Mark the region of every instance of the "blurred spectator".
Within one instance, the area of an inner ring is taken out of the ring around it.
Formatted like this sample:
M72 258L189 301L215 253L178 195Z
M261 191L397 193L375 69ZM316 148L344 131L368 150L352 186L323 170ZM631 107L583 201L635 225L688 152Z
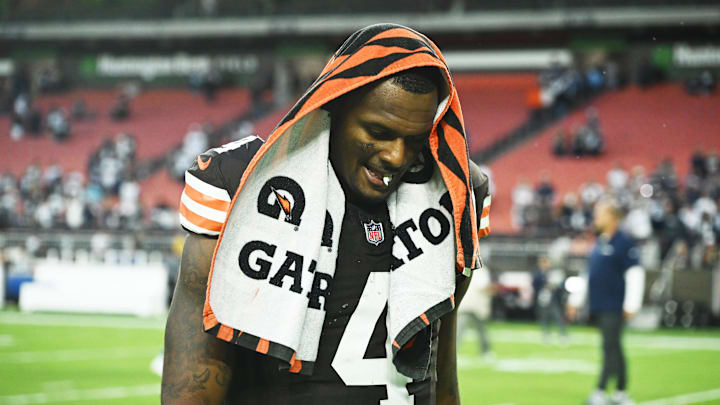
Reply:
M556 132L553 139L552 146L552 151L555 156L563 156L569 153L569 149L567 143L568 134L562 129Z
M604 193L604 189L602 185L596 182L588 182L581 185L580 192L581 202L585 211L589 213L596 202L601 198Z
M534 293L534 300L537 318L541 326L544 342L549 344L551 337L551 331L554 326L562 340L561 343L566 343L567 339L566 321L564 316L565 300L565 291L564 287L565 275L561 268L552 268L552 263L547 256L540 256L538 260L537 268L534 273L532 282Z
M712 270L717 262L718 258L718 248L717 244L718 236L717 231L714 226L713 219L717 214L710 215L712 214L703 211L699 226L700 246L701 262L699 267L708 270Z
M198 156L209 148L209 142L208 135L212 130L208 123L204 128L200 125L196 123L190 125L188 131L183 140L182 146L174 152L170 160L170 173L175 179L182 180L186 169L191 166L193 162Z
M705 156L701 150L696 150L691 158L691 165L692 173L703 179L707 176L707 164Z
M140 225L141 213L142 213L139 200L140 190L140 186L135 180L133 175L128 175L122 183L119 190L119 200L117 208L119 216L124 228L131 229L138 229Z
M492 310L493 284L492 285L491 274L487 267L483 267L483 271L475 273L466 294L458 314L458 328L457 337L459 344L469 329L474 330L478 336L478 350L484 360L492 360L494 356L491 350L491 346L487 324L491 316Z
M66 140L70 135L70 124L67 116L64 110L58 107L52 107L48 113L47 118L47 126L52 133L55 140L61 142Z
M540 180L536 188L536 191L538 199L537 201L542 205L552 205L554 199L555 193L555 189L552 183L549 172L543 171L540 176Z
M21 123L14 121L11 126L10 134L10 138L14 141L18 141L22 139L24 136L24 129Z
M551 180L550 175L547 171L543 171L540 176L540 180L536 188L536 197L533 209L535 214L538 231L545 232L554 228L556 224L553 215L553 205L555 197L555 188Z
M588 221L584 212L580 204L579 203L577 194L570 192L563 197L563 201L559 211L559 217L560 227L565 230L581 232L586 226Z
M121 133L115 142L115 152L118 158L123 162L124 162L125 166L129 166L131 162L134 162L136 155L137 146L137 142L133 134L126 133Z
M73 120L77 121L81 121L95 118L96 114L94 111L89 110L84 100L82 99L77 99L73 104L71 114Z
M716 82L714 77L712 73L708 70L703 70L698 77L688 79L685 83L685 87L688 93L694 95L709 95L714 93L716 86Z
M130 99L127 95L123 93L119 97L115 105L112 107L110 115L111 118L116 121L123 121L129 119L131 113L130 108Z
M716 175L720 175L720 156L717 151L712 151L707 157L706 165L708 173L712 176Z
M237 128L231 136L231 141L239 140L247 137L255 135L255 128L253 122L249 120L243 120L238 124Z
M149 215L150 219L150 226L153 228L163 230L175 230L179 227L177 209L165 203L161 203L154 207Z
M513 190L512 196L513 206L513 226L517 229L521 229L528 225L527 211L528 209L534 201L534 192L527 179L521 178Z
M628 174L624 169L622 163L619 162L608 172L606 177L608 186L611 192L618 192L625 189L628 183L629 178Z
M670 159L663 159L658 166L655 172L652 174L651 179L652 184L660 191L673 196L677 194L678 186L678 178L674 164Z

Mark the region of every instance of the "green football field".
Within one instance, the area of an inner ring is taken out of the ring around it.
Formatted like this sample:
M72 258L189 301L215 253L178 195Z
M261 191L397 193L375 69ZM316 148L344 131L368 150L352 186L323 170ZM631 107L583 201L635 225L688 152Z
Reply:
M158 404L160 377L152 370L162 350L164 320L74 315L28 314L6 311L0 313L0 405L45 404ZM596 380L599 358L598 337L593 328L572 327L568 344L544 344L535 325L526 324L492 323L490 330L495 357L491 360L478 357L476 337L470 332L461 346L459 360L460 387L463 403L498 405L582 404ZM720 404L720 331L664 331L651 332L627 331L625 345L630 367L630 392L638 404Z

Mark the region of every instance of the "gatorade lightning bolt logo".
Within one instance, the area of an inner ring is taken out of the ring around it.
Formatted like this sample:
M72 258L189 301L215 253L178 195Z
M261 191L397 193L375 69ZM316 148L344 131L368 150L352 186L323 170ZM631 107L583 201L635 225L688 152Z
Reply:
M304 191L296 181L288 177L282 176L277 176L268 180L262 187L258 196L257 205L258 212L278 220L282 219L286 222L299 227L305 204L305 200Z
M292 205L290 201L276 190L275 188L271 187L271 191L272 190L277 200L280 204L280 206L285 215L285 219L288 223L292 218Z

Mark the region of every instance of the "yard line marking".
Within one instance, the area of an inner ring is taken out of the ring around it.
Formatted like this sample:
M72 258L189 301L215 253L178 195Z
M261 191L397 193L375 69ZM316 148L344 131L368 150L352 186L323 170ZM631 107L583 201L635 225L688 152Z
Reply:
M139 358L150 357L155 355L163 349L160 347L119 347L115 348L81 349L34 351L12 352L0 354L0 363L43 363L113 359L130 358Z
M571 372L583 374L595 374L598 370L598 365L594 363L579 359L547 358L536 357L528 358L505 358L496 360L490 363L485 361L480 357L458 357L458 367L462 369L470 369L491 368L497 371L515 373L541 373L546 374Z
M631 348L681 350L707 350L720 351L720 339L712 337L693 337L666 335L659 335L653 336L626 334L624 338L627 347ZM508 343L536 343L540 344L542 341L542 335L540 331L520 331L500 330L494 331L490 326L490 336L492 340ZM570 333L567 343L571 345L600 345L600 340L599 333L583 332Z
M160 384L150 384L148 385L118 387L108 387L92 389L72 390L53 392L43 392L27 394L0 396L0 405L20 405L43 404L56 402L75 401L84 401L122 398L160 395Z
M77 314L40 314L30 313L0 312L0 324L23 325L54 326L89 327L106 328L133 329L149 329L160 330L165 328L165 318L138 318L114 316L104 316Z
M715 399L720 399L720 388L716 389L680 395L673 397L658 399L639 403L638 405L681 405L697 403Z

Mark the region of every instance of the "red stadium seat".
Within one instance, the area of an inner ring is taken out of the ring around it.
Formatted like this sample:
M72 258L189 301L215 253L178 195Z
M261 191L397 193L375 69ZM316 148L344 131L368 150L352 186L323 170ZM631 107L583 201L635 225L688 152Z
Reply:
M560 129L570 130L585 123L585 111L579 110L490 164L496 186L492 210L492 228L494 233L508 233L516 232L511 225L512 191L520 176L526 176L531 183L537 183L541 169L549 171L556 189L556 196L561 196L570 191L577 191L582 183L595 181L605 184L606 174L616 162L621 162L628 171L635 165L643 165L649 174L662 158L673 159L681 180L688 173L691 153L699 148L707 152L720 150L720 137L717 132L720 127L720 96L696 97L688 95L680 84L665 84L648 89L631 88L602 95L591 104L598 110L600 126L605 138L606 150L602 156L578 158L572 157L557 158L552 154L551 145L554 133Z

